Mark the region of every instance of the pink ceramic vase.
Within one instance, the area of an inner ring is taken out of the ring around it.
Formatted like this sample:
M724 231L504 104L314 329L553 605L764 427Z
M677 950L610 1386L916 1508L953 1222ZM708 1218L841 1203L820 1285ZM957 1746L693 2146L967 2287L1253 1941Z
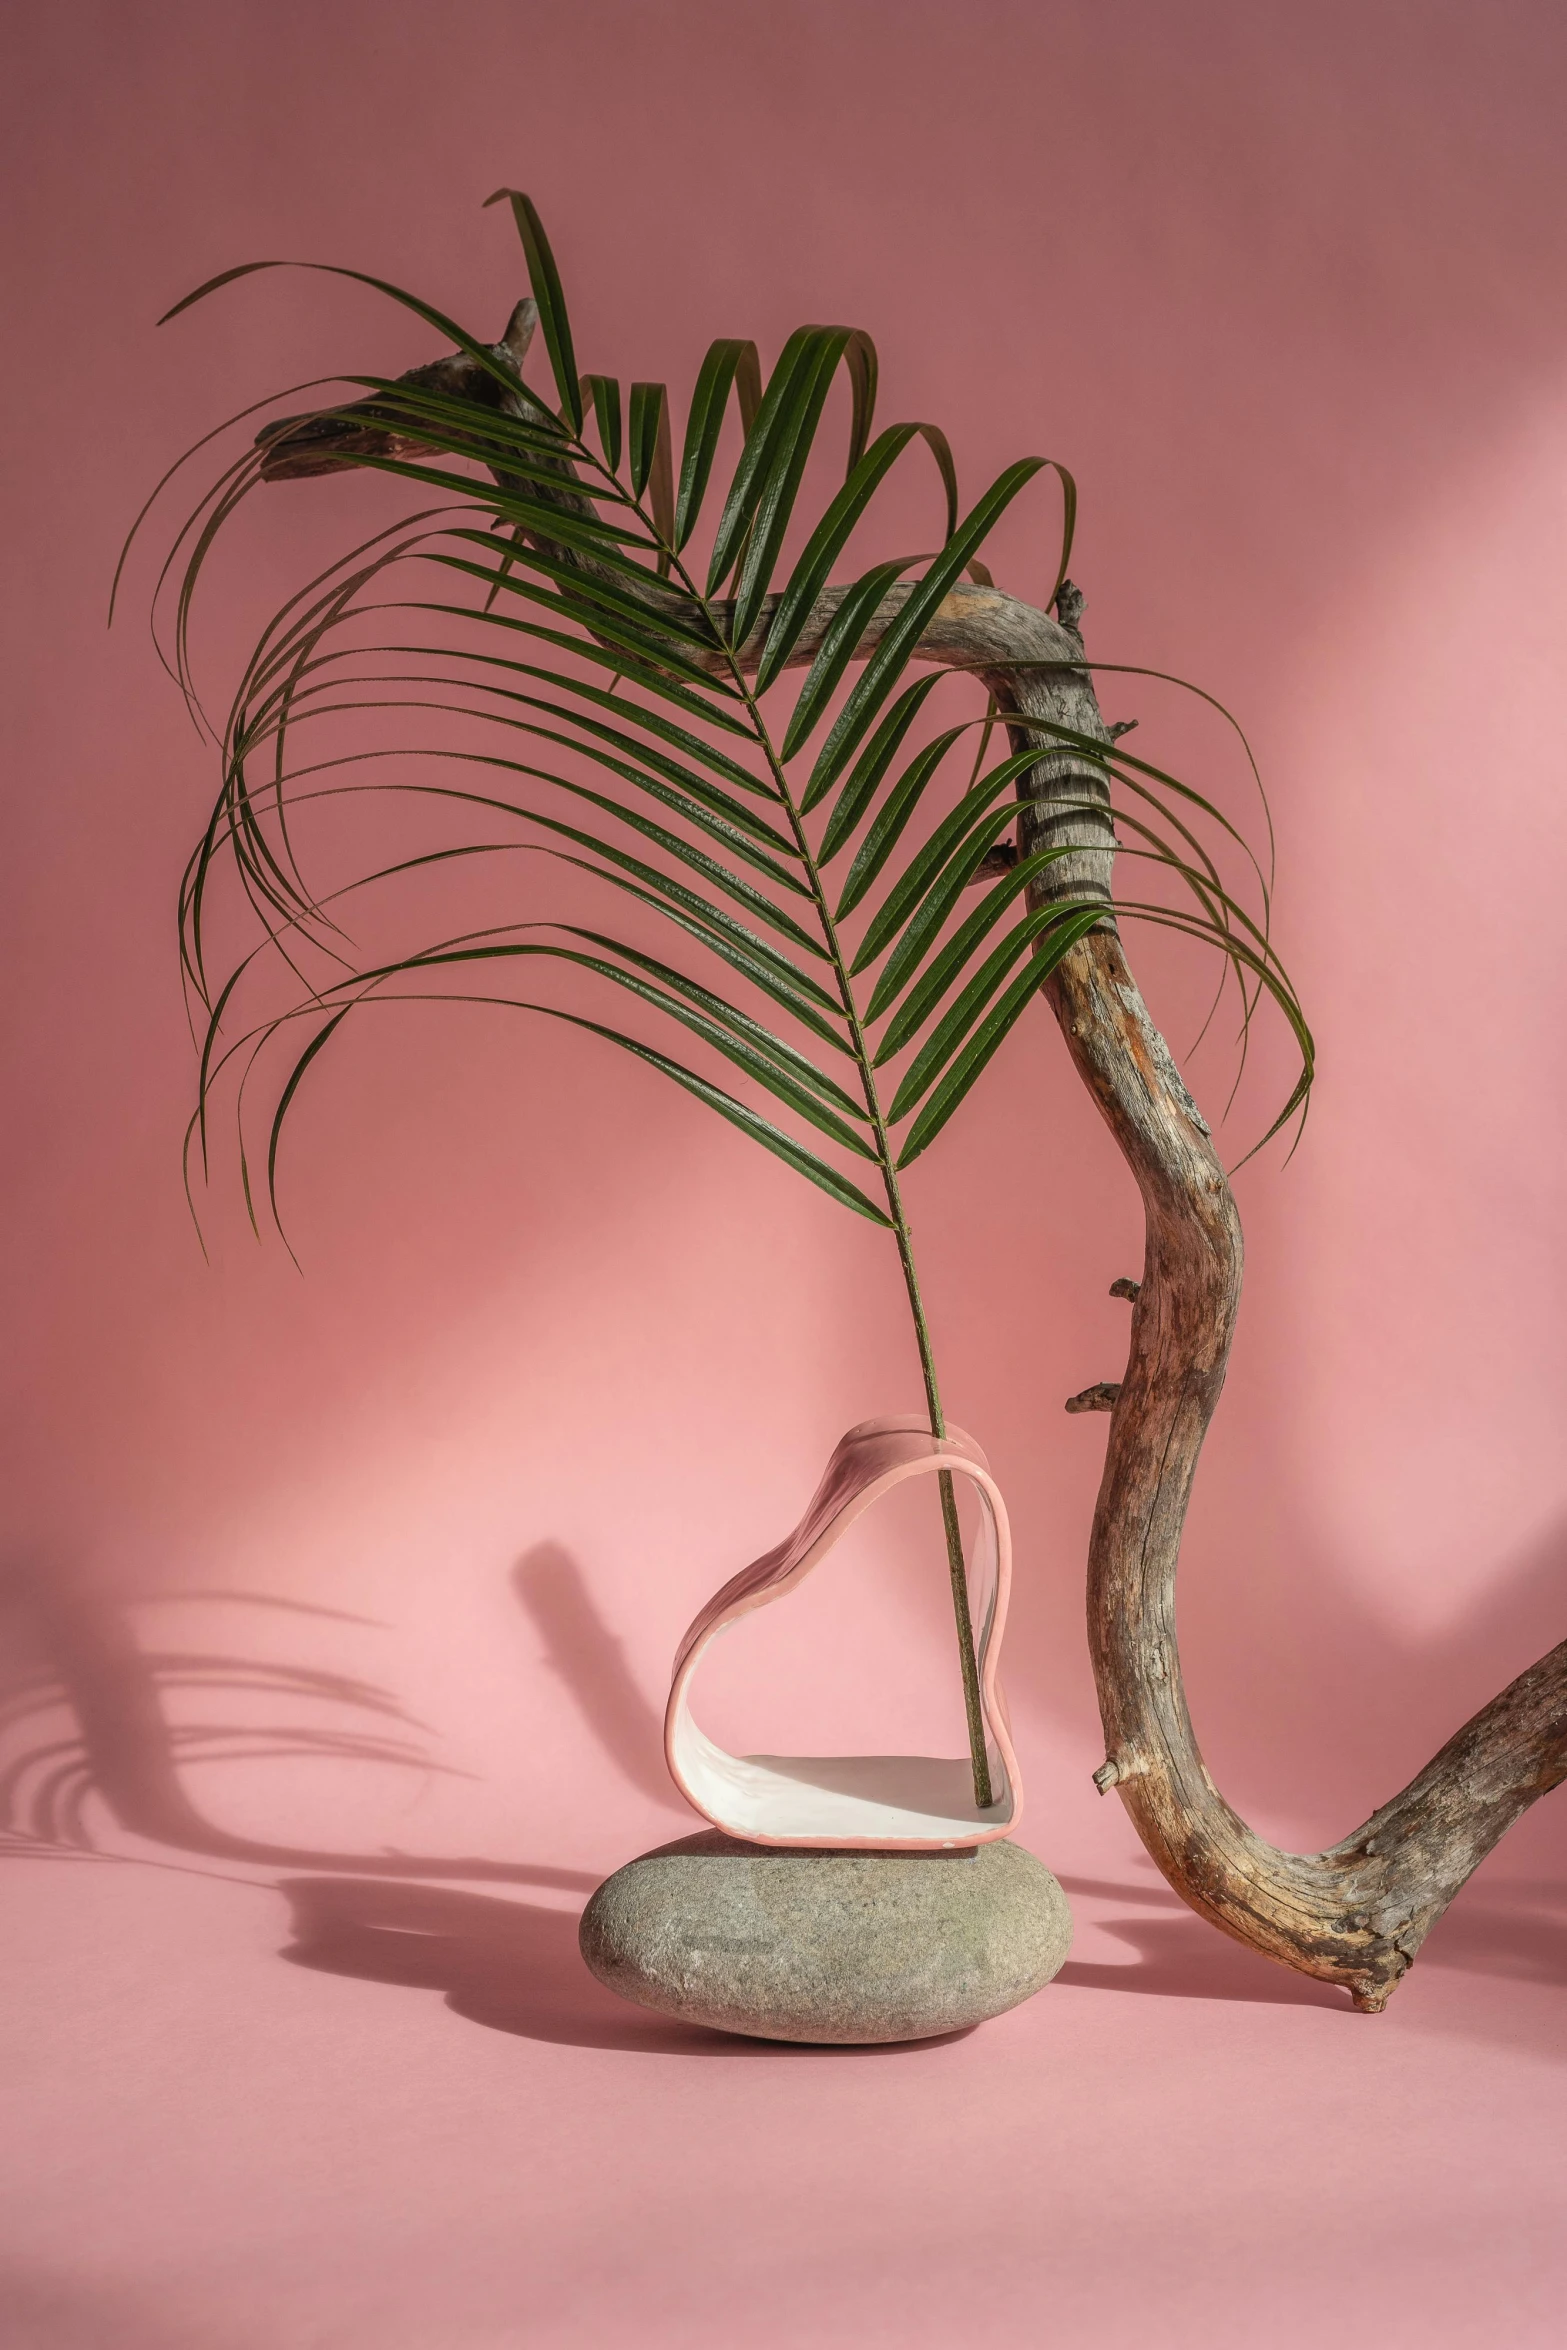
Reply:
M1004 1501L979 1447L959 1429L937 1440L921 1418L911 1415L861 1423L841 1439L802 1521L786 1539L724 1585L692 1623L677 1653L666 1716L665 1751L674 1781L698 1812L735 1838L763 1845L898 1851L936 1851L975 1845L1010 1835L1022 1812L1022 1790L997 1670L1010 1588L1010 1534ZM692 1685L709 1642L740 1617L785 1597L819 1564L850 1525L898 1483L944 1470L969 1481L979 1500L979 1532L969 1564L970 1606L976 1636L983 1712L994 1802L982 1812L975 1806L969 1757L868 1756L810 1757L728 1754L703 1732L689 1709Z

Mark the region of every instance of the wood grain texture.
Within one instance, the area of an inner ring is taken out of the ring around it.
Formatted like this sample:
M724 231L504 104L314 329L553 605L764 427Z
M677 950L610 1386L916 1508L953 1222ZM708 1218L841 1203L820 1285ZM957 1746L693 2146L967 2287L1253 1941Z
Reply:
M1524 1809L1567 1777L1567 1641L1539 1660L1457 1732L1413 1781L1342 1842L1321 1854L1289 1854L1256 1835L1220 1795L1203 1762L1184 1694L1173 1607L1181 1533L1203 1440L1221 1392L1241 1294L1244 1246L1235 1202L1206 1125L1139 993L1111 912L1115 845L1106 773L1086 752L1046 751L1020 781L1019 853L1054 844L1073 850L1030 889L1030 906L1087 895L1105 900L1104 922L1068 951L1045 987L1072 1061L1115 1138L1145 1204L1146 1252L1142 1281L1115 1284L1134 1307L1125 1377L1084 1391L1077 1408L1110 1411L1109 1437L1088 1562L1088 1633L1109 1759L1094 1775L1102 1793L1116 1788L1155 1863L1182 1898L1219 1928L1278 1962L1346 1987L1360 2010L1379 2011L1458 1889ZM1108 745L1078 627L1083 600L1065 584L1054 617L990 587L962 585L945 599L918 646L918 658L973 671L1005 713L1048 718ZM387 440L361 424L366 403L270 435L265 474L275 480L329 471ZM505 397L474 362L457 356L410 376L494 407ZM844 591L825 592L792 651L791 667L812 659ZM891 591L858 649L867 656L911 589ZM768 599L740 658L754 671L778 600ZM497 350L518 363L533 321L522 307ZM589 510L563 464L560 488L546 494L564 510ZM591 570L591 559L551 546L554 558ZM680 600L650 579L649 602ZM1038 738L1013 725L1014 749Z

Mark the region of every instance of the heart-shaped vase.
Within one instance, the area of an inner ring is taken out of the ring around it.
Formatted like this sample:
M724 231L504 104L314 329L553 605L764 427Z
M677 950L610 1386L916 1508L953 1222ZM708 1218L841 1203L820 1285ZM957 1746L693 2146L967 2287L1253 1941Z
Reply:
M1010 1534L1004 1501L980 1449L959 1429L937 1440L922 1419L913 1415L863 1422L841 1439L802 1521L786 1539L724 1585L693 1622L678 1649L665 1722L665 1751L673 1779L698 1812L732 1836L755 1844L874 1851L934 1851L973 1846L1010 1835L1022 1812L1022 1789L997 1673L1010 1584ZM784 1598L819 1564L849 1527L895 1485L944 1471L967 1481L979 1500L979 1525L968 1574L993 1801L984 1811L976 1807L969 1758L858 1755L827 1757L728 1754L703 1732L689 1708L692 1685L708 1643L742 1616Z

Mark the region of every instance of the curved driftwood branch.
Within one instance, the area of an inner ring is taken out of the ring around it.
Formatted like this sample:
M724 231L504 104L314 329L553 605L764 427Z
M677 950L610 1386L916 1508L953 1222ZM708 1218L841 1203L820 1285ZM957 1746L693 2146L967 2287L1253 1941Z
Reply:
M1567 1776L1567 1641L1543 1657L1462 1728L1407 1787L1341 1843L1317 1855L1288 1854L1256 1835L1217 1792L1203 1762L1184 1697L1173 1600L1181 1534L1200 1448L1221 1391L1239 1303L1244 1249L1236 1204L1207 1128L1139 994L1110 911L1115 844L1106 772L1080 750L1044 754L1020 781L1019 854L1047 845L1073 847L1030 892L1030 904L1101 896L1105 920L1068 952L1046 989L1076 1069L1112 1132L1144 1199L1147 1239L1143 1280L1114 1285L1134 1306L1125 1378L1083 1391L1067 1407L1112 1414L1089 1557L1087 1624L1109 1759L1094 1776L1102 1793L1117 1788L1148 1851L1175 1890L1213 1924L1279 1962L1348 1988L1358 2009L1379 2011L1454 1894L1523 1810ZM919 658L973 670L1006 711L1051 721L1109 745L1077 626L1082 598L1064 586L1053 617L991 588L964 585L948 597L919 644ZM385 426L365 419L374 402L273 430L264 471L273 480L318 473L389 445ZM455 356L406 378L494 405L505 396L473 361ZM793 650L791 666L810 661L842 596L829 590ZM518 365L532 329L531 305L520 305L498 350ZM910 590L894 589L859 647L867 654ZM742 656L753 667L771 624L770 602ZM585 506L563 464L559 505ZM1013 727L1015 750L1039 738Z
M1175 1630L1174 1593L1180 1538L1199 1451L1221 1389L1242 1286L1242 1229L1223 1169L1139 997L1117 938L1099 932L1075 949L1052 985L1053 1004L1073 1059L1136 1177L1146 1208L1147 1250L1128 1363L1114 1410L1090 1550L1087 1618L1109 1760L1094 1776L1103 1793L1116 1786L1145 1844L1171 1884L1202 1915L1270 1957L1349 1988L1357 2008L1380 2010L1453 1895L1514 1820L1567 1775L1567 1642L1543 1657L1453 1737L1412 1783L1341 1843L1318 1855L1287 1854L1258 1837L1220 1796L1203 1763L1186 1704Z
M1147 1240L1142 1282L1115 1284L1133 1303L1130 1358L1123 1379L1072 1398L1068 1409L1111 1408L1113 1417L1089 1555L1087 1623L1109 1759L1094 1776L1102 1792L1117 1788L1148 1851L1176 1891L1208 1920L1271 1958L1349 1989L1357 2009L1379 2011L1457 1890L1523 1810L1567 1776L1567 1642L1540 1659L1459 1731L1407 1787L1341 1843L1318 1855L1287 1854L1255 1834L1222 1798L1205 1768L1186 1704L1175 1627L1175 1582L1181 1534L1201 1444L1220 1394L1239 1305L1244 1248L1236 1204L1205 1124L1141 998L1110 920L1069 952L1047 988L1074 1064L1112 1132L1144 1199ZM1103 734L1087 674L1018 673L1012 700L1090 734ZM1026 853L1063 784L1029 775ZM1080 764L1065 787L1076 809L1086 796ZM1100 880L1108 896L1113 847L1104 847ZM1043 899L1063 891L1053 872Z

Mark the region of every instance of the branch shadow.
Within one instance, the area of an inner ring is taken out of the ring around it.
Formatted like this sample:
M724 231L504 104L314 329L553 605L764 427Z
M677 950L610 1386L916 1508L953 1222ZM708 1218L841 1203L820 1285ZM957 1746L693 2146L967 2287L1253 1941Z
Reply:
M1228 1939L1190 1911L1184 1917L1110 1924L1101 1928L1137 1953L1133 1963L1094 1963L1068 1960L1055 1980L1064 1985L1124 1994L1245 2004L1323 2007L1350 2013L1348 1996L1337 1987L1296 1973Z
M1416 1963L1456 1972L1487 1975L1522 1983L1567 1988L1567 1884L1547 1879L1473 1883L1463 1888L1422 1949Z
M1099 1929L1137 1954L1128 1964L1068 1960L1055 1980L1065 1985L1131 1995L1250 2004L1323 2007L1349 2013L1348 1995L1338 1988L1299 1974L1235 1942L1192 1912L1174 1891L1161 1883L1136 1884L1063 1876L1063 1888L1082 1897L1126 1902L1168 1913L1156 1916L1097 1921Z
M1295 1973L1209 1927L1168 1886L1061 1876L1062 1889L1085 1898L1119 1901L1170 1913L1153 1917L1099 1920L1100 1929L1137 1953L1130 1963L1067 1962L1056 1979L1064 1984L1128 1994L1272 2004L1326 2006L1348 2013L1347 1995L1338 1987ZM1430 1969L1554 1988L1567 1988L1567 1885L1551 1879L1472 1882L1463 1887L1419 1951L1414 1963L1423 1975Z

